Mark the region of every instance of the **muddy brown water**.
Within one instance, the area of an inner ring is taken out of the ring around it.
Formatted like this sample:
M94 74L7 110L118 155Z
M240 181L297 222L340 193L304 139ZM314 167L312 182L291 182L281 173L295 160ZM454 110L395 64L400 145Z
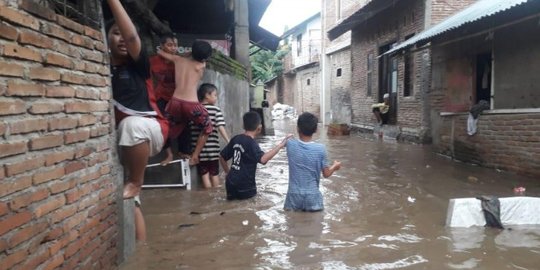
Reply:
M342 161L343 168L330 178L321 180L321 188L325 202L325 211L316 213L289 212L282 210L288 183L287 151L282 151L265 166L260 166L257 173L258 194L255 198L245 201L226 202L224 188L206 190L160 189L144 190L142 194L143 207L148 233L148 243L139 243L136 252L119 269L367 269L540 269L540 226L512 226L513 230L502 231L488 228L449 229L444 226L449 199L482 195L512 196L512 187L525 185L528 196L538 196L540 192L539 180L456 162L433 153L429 146L405 144L357 136L328 138L322 133L318 140L327 145L329 158ZM260 138L262 150L268 150L288 132L294 130L291 121L276 122L276 136ZM409 202L408 197L415 198L414 202Z

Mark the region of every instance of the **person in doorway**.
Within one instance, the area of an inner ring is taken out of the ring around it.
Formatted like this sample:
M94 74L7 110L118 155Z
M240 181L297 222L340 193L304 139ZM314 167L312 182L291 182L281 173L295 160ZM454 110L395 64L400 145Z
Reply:
M248 199L254 197L257 193L255 177L257 165L258 163L265 164L275 156L282 148L286 146L287 140L293 135L288 135L276 146L266 153L261 150L255 138L262 130L261 119L258 113L254 112L246 112L243 117L244 133L234 136L226 146L220 153L220 161L224 170L227 174L226 179L226 186L227 200L239 200ZM232 158L232 163L229 169L227 162Z
M106 24L107 39L110 49L113 97L120 155L121 160L126 172L126 179L123 192L124 199L133 198L139 194L144 180L144 173L149 157L160 152L167 136L169 125L167 121L160 113L156 104L150 76L149 60L145 53L135 26L119 0L107 0L114 20Z
M387 124L388 120L388 113L390 108L389 95L388 93L387 93L383 95L383 102L381 103L377 103L372 105L372 111L377 119L377 123L382 126L382 125Z
M173 95L166 108L171 121L171 138L177 138L187 126L189 121L192 121L194 125L198 125L202 131L200 134L190 160L190 166L199 163L199 156L208 136L212 131L212 126L207 111L202 104L199 103L197 96L197 87L203 75L206 65L206 61L212 54L212 49L209 43L204 41L195 41L192 46L192 54L188 57L174 55L167 53L162 50L158 50L158 54L168 60L173 62L175 67L175 78L176 86Z
M289 167L289 184L284 207L285 210L301 211L320 211L324 209L322 195L319 189L321 172L325 178L330 177L333 173L341 168L341 163L335 160L331 166L328 166L326 150L324 145L313 141L313 135L317 130L318 119L315 115L306 112L300 115L297 121L297 130L299 135L299 139L293 139L289 140L286 147Z
M216 104L217 102L217 88L214 84L204 83L198 88L198 98L208 112L211 121L213 126L213 130L210 134L199 156L199 164L197 164L198 172L202 179L204 188L216 187L220 186L219 175L219 153L220 148L218 132L228 144L229 140L229 136L225 128L225 123L222 111ZM192 145L196 145L199 136L201 132L200 128L194 126L191 132Z

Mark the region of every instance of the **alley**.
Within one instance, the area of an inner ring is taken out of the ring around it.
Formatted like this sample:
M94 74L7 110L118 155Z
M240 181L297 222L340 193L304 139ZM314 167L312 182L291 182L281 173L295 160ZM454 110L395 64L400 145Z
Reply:
M427 146L387 142L357 136L328 138L322 131L319 139L328 145L329 158L343 161L343 168L330 178L321 181L326 210L318 213L284 212L283 207L288 181L286 151L282 151L265 166L260 167L257 177L259 196L247 201L226 202L224 189L186 191L179 189L164 189L144 190L142 196L144 213L148 229L148 243L137 246L137 251L120 269L247 269L526 269L538 269L540 249L540 227L515 227L511 230L500 231L486 228L452 229L443 227L449 198L485 195L512 196L512 187L525 186L529 196L539 196L540 183L532 179L456 162L436 154ZM285 134L294 130L291 122L276 122L276 136L262 138L260 142L263 149L268 149Z

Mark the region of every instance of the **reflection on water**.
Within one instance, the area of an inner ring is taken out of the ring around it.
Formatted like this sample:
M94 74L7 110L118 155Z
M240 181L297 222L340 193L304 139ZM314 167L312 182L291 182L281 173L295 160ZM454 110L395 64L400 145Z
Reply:
M540 194L540 183L529 179L455 162L433 153L429 146L385 142L355 136L330 138L321 133L319 140L327 144L329 158L342 161L343 168L330 178L320 180L325 203L325 211L315 213L284 212L283 207L288 181L288 170L285 150L281 151L271 162L258 168L257 181L259 194L252 200L228 202L223 189L186 191L177 189L144 190L143 207L148 229L148 244L138 248L137 254L120 268L125 269L304 269L537 269L540 264L540 227L514 227L510 230L495 230L487 228L445 228L446 209L450 198L484 195L511 196L513 186L525 186L530 197ZM276 122L276 136L262 138L260 142L262 150L268 150L294 128L288 122ZM470 181L470 175L477 181Z

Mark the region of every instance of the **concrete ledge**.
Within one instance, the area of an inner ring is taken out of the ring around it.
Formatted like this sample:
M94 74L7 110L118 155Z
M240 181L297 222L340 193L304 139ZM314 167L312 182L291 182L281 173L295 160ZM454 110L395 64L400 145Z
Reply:
M135 235L134 209L135 206L133 198L128 200L123 200L123 228L122 226L123 234L123 256L124 260L130 257L135 251L136 242Z
M499 198L501 214L501 222L505 225L536 225L540 224L540 198L532 197L509 197L507 198ZM461 198L457 199L451 199L449 203L446 221L446 226L451 227L461 227L484 226L486 223L481 207L481 201L475 198Z

